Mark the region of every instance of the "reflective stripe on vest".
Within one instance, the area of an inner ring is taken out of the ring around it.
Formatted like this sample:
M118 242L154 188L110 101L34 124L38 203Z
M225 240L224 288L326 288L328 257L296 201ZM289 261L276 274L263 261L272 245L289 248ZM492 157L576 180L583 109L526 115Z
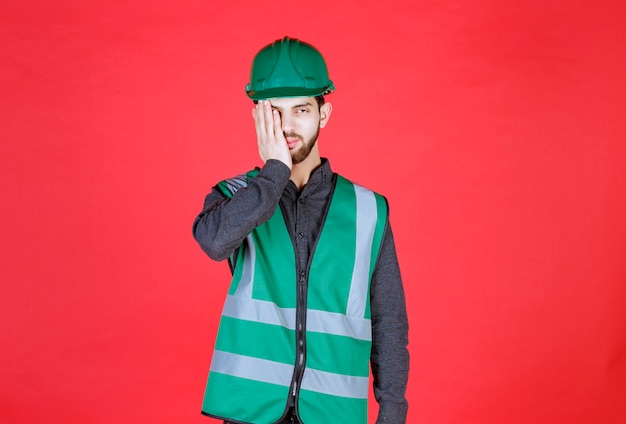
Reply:
M305 424L331 422L340 414L346 414L340 421L348 423L366 423L371 339L371 322L369 316L369 284L382 239L387 214L385 199L338 176L328 213L312 261L309 280L309 305L306 318L307 360L300 388L298 409ZM230 290L225 303L211 366L203 410L210 415L247 422L274 422L283 413L289 393L294 371L296 317L295 290L296 282L294 249L278 207L273 217L250 234L240 249ZM221 183L222 189L232 193L245 185L240 178ZM352 234L349 245L334 243L338 232ZM283 268L275 262L286 263Z
M293 366L273 361L216 350L213 355L211 371L278 385L289 386L293 373ZM306 368L307 377L300 386L304 389L335 396L354 398L367 398L369 378L344 375Z

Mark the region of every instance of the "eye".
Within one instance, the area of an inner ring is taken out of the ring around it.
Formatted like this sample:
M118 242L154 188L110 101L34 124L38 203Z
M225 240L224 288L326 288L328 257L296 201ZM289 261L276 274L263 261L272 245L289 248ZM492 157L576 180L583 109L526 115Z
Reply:
M302 114L307 113L308 111L308 109L304 108L299 108L298 110L297 108L297 113Z

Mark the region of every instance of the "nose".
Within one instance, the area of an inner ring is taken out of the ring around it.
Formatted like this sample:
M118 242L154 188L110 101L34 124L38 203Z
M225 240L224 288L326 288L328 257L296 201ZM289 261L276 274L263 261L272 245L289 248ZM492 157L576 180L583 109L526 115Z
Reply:
M281 123L283 131L283 132L288 133L294 130L295 128L295 123L292 117L289 116L289 113L282 113L281 116Z

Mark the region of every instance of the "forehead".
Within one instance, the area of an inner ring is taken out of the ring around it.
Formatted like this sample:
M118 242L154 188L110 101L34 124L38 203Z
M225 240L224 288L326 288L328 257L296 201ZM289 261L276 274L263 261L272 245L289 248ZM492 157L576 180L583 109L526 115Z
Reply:
M281 109L286 109L308 105L312 106L316 104L316 101L314 97L296 97L292 98L275 98L269 99L271 106Z

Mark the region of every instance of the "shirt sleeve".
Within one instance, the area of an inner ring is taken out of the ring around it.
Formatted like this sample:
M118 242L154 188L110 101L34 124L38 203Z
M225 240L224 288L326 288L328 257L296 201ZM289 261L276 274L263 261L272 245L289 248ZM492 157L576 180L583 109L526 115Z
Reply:
M409 365L408 340L408 322L405 298L391 227L388 222L378 261L372 277L371 290L372 346L371 362L374 381L374 394L379 406L377 424L401 424L406 422L408 403L405 395L408 378Z
M290 170L286 165L277 160L268 160L256 176L250 180L247 186L236 191L229 199L216 187L206 196L203 209L194 221L192 231L195 239L206 254L211 258L218 261L226 259L240 246L242 242L254 228L268 220L274 212L284 189L290 178Z

